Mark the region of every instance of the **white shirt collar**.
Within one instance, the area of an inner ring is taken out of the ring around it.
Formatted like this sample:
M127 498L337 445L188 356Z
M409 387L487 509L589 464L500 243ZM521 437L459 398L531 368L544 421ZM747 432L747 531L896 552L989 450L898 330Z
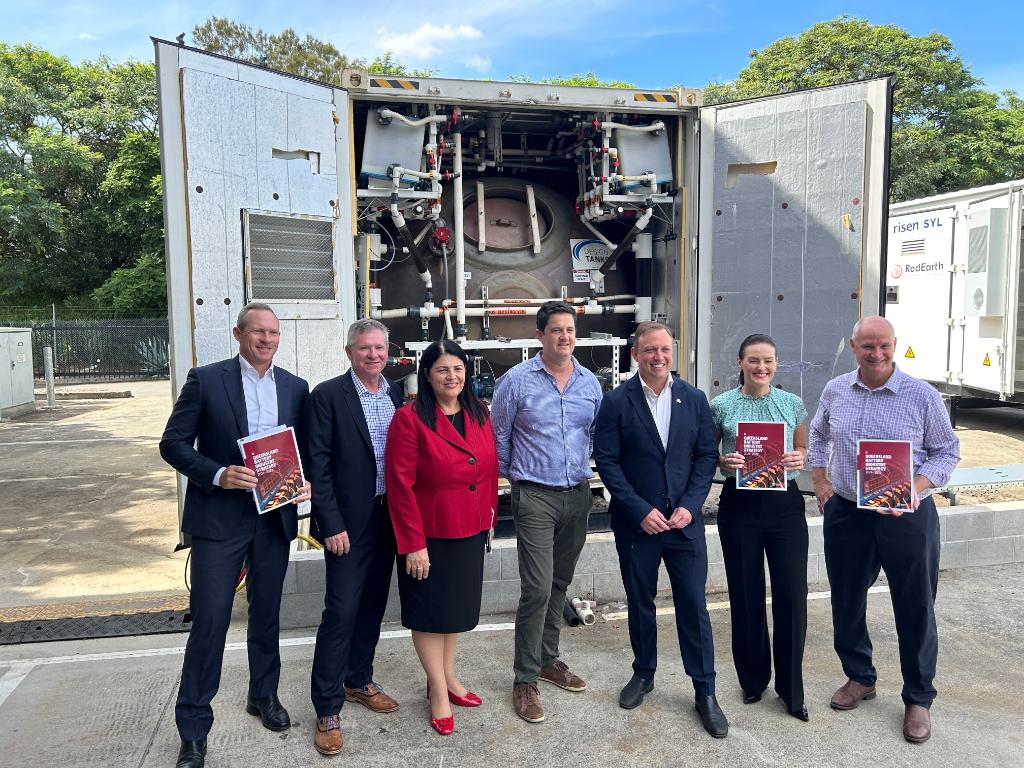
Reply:
M261 378L255 368L240 354L238 356L240 364L241 372L243 376L249 376L257 379ZM272 361L266 374L273 381L275 380L274 373L274 366Z

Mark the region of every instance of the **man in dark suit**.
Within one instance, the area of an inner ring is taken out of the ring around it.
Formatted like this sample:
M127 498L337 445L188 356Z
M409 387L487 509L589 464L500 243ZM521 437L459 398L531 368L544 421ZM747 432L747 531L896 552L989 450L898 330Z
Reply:
M637 326L632 354L638 365L638 374L605 396L597 419L594 440L594 456L601 479L611 493L610 514L628 605L628 627L634 657L632 678L619 694L622 708L636 708L651 689L657 664L655 599L660 562L664 561L672 587L678 638L686 673L691 677L695 691L695 707L707 732L718 739L727 736L728 722L715 697L714 651L710 621L706 606L707 551L701 510L715 471L718 454L711 412L704 394L671 374L674 342L669 328L659 323L645 322Z
M388 358L388 329L376 320L364 319L350 325L345 349L352 366L349 372L315 386L307 404L304 422L306 449L305 468L315 489L312 501L314 535L324 544L326 576L325 606L316 640L311 678L311 697L318 718L313 747L323 755L336 755L343 749L339 713L345 701L358 702L377 713L393 712L399 705L373 679L373 659L387 602L396 553L395 539L384 493L384 446L391 419L404 400L400 389L381 375Z
M256 484L256 474L244 466L237 439L282 425L298 426L309 389L305 381L272 364L280 339L279 321L270 306L251 302L240 311L233 334L240 347L237 357L190 370L161 438L161 457L188 478L181 529L191 536L191 625L174 714L181 741L177 768L203 767L207 735L214 721L211 703L219 687L225 641L235 590L243 563L248 563L247 596L249 605L247 638L250 679L246 709L272 731L290 727L289 715L276 696L280 674L279 612L282 587L289 557L289 543L298 533L295 503L259 515L252 491ZM307 483L299 500L308 500L310 491Z

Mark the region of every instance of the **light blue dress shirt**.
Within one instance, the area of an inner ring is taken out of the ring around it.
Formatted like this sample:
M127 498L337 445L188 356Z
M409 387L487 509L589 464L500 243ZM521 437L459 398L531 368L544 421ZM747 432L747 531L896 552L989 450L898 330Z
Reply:
M500 474L512 481L527 481L555 487L572 487L593 476L590 466L593 429L602 398L601 386L594 374L573 359L574 369L563 392L559 391L555 378L545 368L540 354L515 366L498 379L491 409L491 419L496 441Z

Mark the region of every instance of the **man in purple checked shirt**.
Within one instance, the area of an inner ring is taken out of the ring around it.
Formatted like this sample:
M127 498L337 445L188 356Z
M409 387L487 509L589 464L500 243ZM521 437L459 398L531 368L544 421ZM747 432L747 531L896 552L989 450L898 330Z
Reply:
M937 694L932 683L936 669L937 635L934 607L938 576L940 544L938 515L930 492L945 484L959 460L959 444L936 389L900 371L894 364L895 336L893 326L879 315L862 318L854 327L850 343L859 368L827 383L810 427L808 457L819 507L824 515L824 545L828 577L831 585L835 648L848 681L833 694L831 707L841 711L855 709L861 701L875 698L877 673L872 663L872 647L866 624L866 592L884 568L889 585L899 644L905 710L903 734L907 742L922 743L931 735L930 705ZM891 509L863 510L856 507L856 448L858 439L909 440L912 444L914 474L915 512L907 514Z

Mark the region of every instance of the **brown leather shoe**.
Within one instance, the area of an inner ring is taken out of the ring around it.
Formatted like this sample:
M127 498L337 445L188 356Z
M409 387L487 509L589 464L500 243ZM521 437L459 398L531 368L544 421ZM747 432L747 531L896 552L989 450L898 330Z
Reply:
M913 743L923 743L930 738L931 733L930 710L924 706L913 704L906 704L903 728L903 735L906 741Z
M574 692L584 691L587 686L584 680L569 670L566 664L560 660L556 659L553 663L541 669L539 679L553 684L566 690Z
M539 693L536 683L520 683L513 686L513 706L518 716L529 723L538 723L544 721L544 713L539 700Z
M314 736L314 746L319 753L326 756L334 756L342 752L343 736L340 725L340 719L336 714L319 718Z
M350 688L345 685L345 701L350 702L358 702L374 712L382 714L396 711L399 707L398 702L388 695L381 686L373 681L359 688Z
M872 686L865 686L852 679L850 679L835 692L831 700L830 705L833 709L843 711L855 709L862 700L870 700L876 698L876 688Z

